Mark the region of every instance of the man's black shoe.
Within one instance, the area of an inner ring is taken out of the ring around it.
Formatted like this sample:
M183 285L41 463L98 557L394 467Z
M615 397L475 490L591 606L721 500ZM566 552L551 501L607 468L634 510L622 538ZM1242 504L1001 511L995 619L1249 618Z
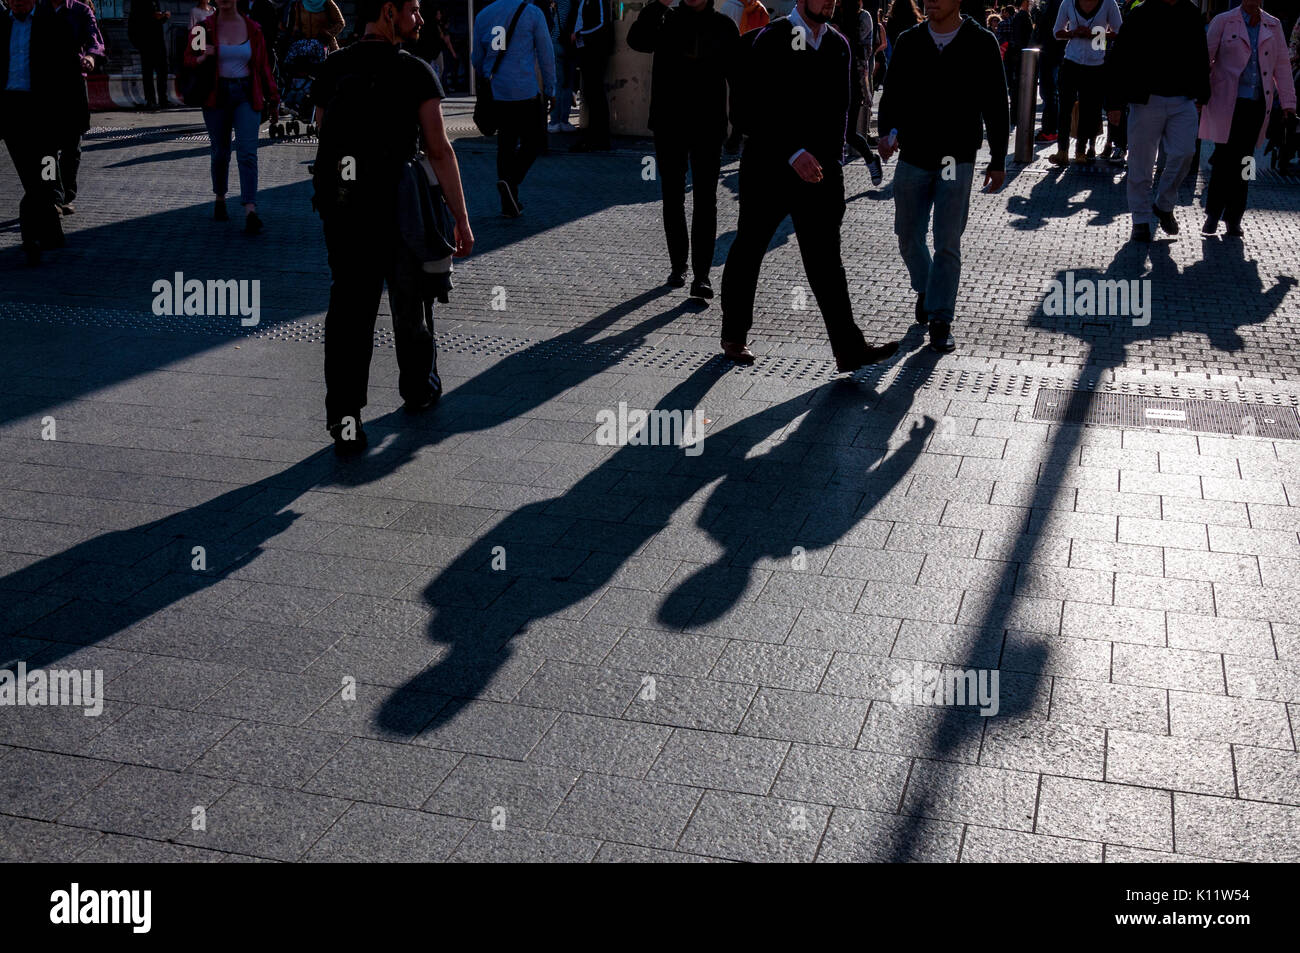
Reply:
M1201 230L1203 235L1216 235L1220 221L1218 217L1207 215Z
M1179 227L1175 217L1172 211L1162 211L1158 206L1152 205L1152 212L1156 217L1161 227L1167 234L1176 235L1179 233Z
M1225 234L1229 237L1243 237L1244 233L1242 229L1240 220L1229 220L1226 224Z
M509 183L504 180L498 180L496 184L501 201L502 214L509 218L517 218L520 214L520 209Z
M365 451L369 438L358 420L349 439L344 436L345 427L341 424L335 424L328 429L334 441L334 451L336 456L343 457L355 456Z
M404 410L409 414L418 414L432 407L439 401L442 394L442 388L439 381L428 393L424 398L414 401L405 401ZM437 375L433 374L433 379L437 381Z
M743 136L738 130L729 135L724 144L724 151L729 155L736 155L740 153Z
M263 225L262 221L256 212L249 211L246 216L245 227L243 231L247 235L252 236L260 234L263 230Z
M690 298L707 300L714 298L714 293L708 277L696 278L691 285L689 294Z
M956 350L956 345L951 333L951 325L949 321L933 320L929 324L929 346L935 353L948 354Z
M224 198L217 198L214 203L214 221L224 222L229 220L229 216L226 204Z
M854 358L848 359L836 357L837 370L842 373L852 373L862 367L879 363L891 357L899 350L900 342L890 342L882 345L868 345Z
M685 287L687 271L685 267L678 268L674 267L671 271L666 283L669 288L680 288Z
M1130 237L1131 242L1151 243L1152 237L1151 226L1146 223L1138 223L1133 225Z
M916 300L914 312L916 323L925 325L929 323L929 316L925 306L925 301L924 294L918 294Z
M41 265L41 250L40 245L34 242L27 242L22 245L26 258L27 266L35 267Z

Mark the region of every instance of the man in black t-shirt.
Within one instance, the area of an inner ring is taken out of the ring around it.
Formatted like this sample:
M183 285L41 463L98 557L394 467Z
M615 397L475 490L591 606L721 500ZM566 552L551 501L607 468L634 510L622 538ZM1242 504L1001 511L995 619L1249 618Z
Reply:
M387 283L399 371L399 391L410 413L431 407L441 394L432 321L432 301L420 291L420 265L400 243L397 221L397 189L402 170L422 144L455 219L456 256L468 256L473 244L456 158L445 130L441 111L442 87L427 63L399 48L399 43L417 40L423 23L418 0L359 0L357 17L365 25L361 40L326 57L311 90L321 145L317 157L317 205L322 217L332 281L325 330L326 417L336 452L342 456L363 452L367 442L361 423L380 294Z

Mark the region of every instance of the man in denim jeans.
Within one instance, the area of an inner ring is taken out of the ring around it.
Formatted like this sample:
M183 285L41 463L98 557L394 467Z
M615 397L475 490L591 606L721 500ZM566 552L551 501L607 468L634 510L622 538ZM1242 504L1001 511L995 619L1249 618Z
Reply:
M944 354L956 350L951 331L960 276L960 240L967 221L976 155L986 128L992 156L982 182L993 192L1003 185L1009 130L1009 104L998 40L972 18L961 16L959 0L925 0L926 20L901 34L896 43L880 105L879 126L890 133L880 141L880 155L886 160L901 148L900 160L894 175L895 230L916 297L916 320L929 326L930 349ZM934 213L934 255L926 246L926 233L932 208Z

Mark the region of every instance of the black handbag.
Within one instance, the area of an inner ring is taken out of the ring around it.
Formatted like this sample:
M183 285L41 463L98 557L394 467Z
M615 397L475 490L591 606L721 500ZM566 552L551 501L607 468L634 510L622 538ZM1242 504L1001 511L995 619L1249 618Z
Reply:
M502 57L508 49L510 41L524 9L529 3L525 0L516 11L508 26L505 38L505 49L499 52L493 62L492 72L481 73L476 89L476 100L473 112L473 121L483 136L494 136L499 128L499 119L496 112L495 101L491 87L491 79Z

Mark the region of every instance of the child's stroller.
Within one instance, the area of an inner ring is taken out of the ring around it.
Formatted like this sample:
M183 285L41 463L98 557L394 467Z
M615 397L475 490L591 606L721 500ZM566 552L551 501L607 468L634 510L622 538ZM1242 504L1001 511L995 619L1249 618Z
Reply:
M281 92L281 105L284 112L280 121L271 123L269 130L270 138L295 137L304 135L314 135L316 131L309 97L311 85L318 67L324 60L327 52L318 40L304 38L295 41L288 47L279 66L279 75L277 79Z

